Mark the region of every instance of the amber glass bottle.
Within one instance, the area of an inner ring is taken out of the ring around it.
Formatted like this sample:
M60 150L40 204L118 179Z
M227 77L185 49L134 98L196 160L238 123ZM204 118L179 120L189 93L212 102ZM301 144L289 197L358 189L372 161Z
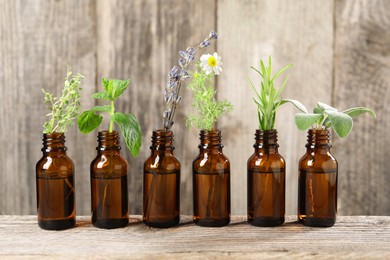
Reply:
M120 154L120 146L118 133L115 131L110 132L106 131L98 132L98 139L97 156L92 162L90 167L91 179L91 196L92 218L92 224L97 227L109 229L123 227L128 224L128 199L127 166L127 162Z
M199 144L200 153L193 163L193 191L194 221L197 225L202 226L217 227L229 224L230 220L230 163L227 157L222 152L223 145L221 143L221 132L218 130L205 131L203 129L200 133L200 146Z
M248 222L255 226L276 226L284 224L285 204L285 162L282 156L278 153L277 130L256 130L255 136L254 153L249 159L247 163L247 172L248 176L247 185L248 185L247 208Z
M338 167L337 162L330 152L331 145L330 142L331 138L329 129L319 130L311 129L308 131L307 152L300 160L299 165L298 210L298 217L300 222L307 226L320 227L326 227L333 226L336 220L337 204L337 189Z
M171 227L177 225L180 220L180 162L174 157L173 152L174 148L173 143L173 135L172 131L157 130L153 132L152 138L151 155L144 163L144 180L143 203L143 222L147 225L152 227L165 228Z
M37 206L38 224L43 229L56 230L66 229L75 226L75 201L74 178L74 165L71 159L66 154L65 135L62 133L43 134L43 149L42 147L43 156L36 165L36 178L37 200Z

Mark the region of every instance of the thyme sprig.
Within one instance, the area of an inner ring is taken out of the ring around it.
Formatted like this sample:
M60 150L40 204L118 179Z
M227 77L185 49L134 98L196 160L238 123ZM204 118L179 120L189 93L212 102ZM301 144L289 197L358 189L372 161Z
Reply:
M180 57L178 61L180 68L178 66L174 66L169 73L167 85L163 93L164 102L166 103L168 108L164 111L163 116L163 128L167 131L171 129L174 123L174 118L176 110L178 105L182 99L180 93L181 87L185 79L189 78L190 76L187 70L189 65L194 59L197 51L211 45L211 39L218 39L218 35L215 31L211 31L208 37L199 44L197 48L189 47L184 51L179 52Z
M51 119L43 124L44 130L43 132L49 134L56 132L63 133L67 131L70 126L74 125L74 119L78 117L80 113L80 92L82 89L80 85L81 81L84 77L80 74L72 75L70 68L68 68L61 96L59 97L54 97L52 93L47 92L45 89L41 89L44 95L44 102L48 108L51 112L46 115Z

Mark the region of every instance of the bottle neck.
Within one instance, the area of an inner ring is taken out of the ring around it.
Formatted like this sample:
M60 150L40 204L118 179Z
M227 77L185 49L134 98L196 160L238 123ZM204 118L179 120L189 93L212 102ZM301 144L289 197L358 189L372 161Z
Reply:
M278 148L279 146L277 142L277 130L273 129L271 130L256 130L255 137L255 144L252 146L255 148L255 152L259 153L260 152L268 153L270 154L274 154L278 153Z
M98 132L98 145L96 149L97 149L98 153L107 152L114 152L119 153L120 149L121 149L120 144L119 136L118 132L114 131L111 132L107 131L100 131L102 132Z
M171 153L174 149L173 142L173 138L174 136L172 131L158 130L152 132L152 144L150 147L152 154L157 153L167 152Z
M221 142L222 137L221 135L221 131L219 130L214 129L209 131L203 130L200 131L200 145L198 146L201 152L204 151L222 151L223 146Z
M329 129L309 129L308 131L306 147L308 151L316 150L329 151L331 147L331 133Z
M65 145L65 137L64 133L60 133L54 132L55 133L47 134L43 134L43 140L42 138L43 144L43 148L40 150L46 155L50 153L57 153L66 154L67 147Z

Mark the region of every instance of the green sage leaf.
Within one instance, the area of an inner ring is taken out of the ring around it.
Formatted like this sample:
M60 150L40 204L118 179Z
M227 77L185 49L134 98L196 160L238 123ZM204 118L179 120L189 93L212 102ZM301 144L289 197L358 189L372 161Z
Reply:
M360 115L366 113L368 113L375 118L376 118L376 115L374 111L368 108L364 107L352 107L354 108L350 108L344 111L343 112L343 113L348 115L353 118L355 118Z
M295 116L295 123L299 130L306 130L309 128L319 120L319 119L324 116L320 114L313 114L301 113L297 113Z
M142 138L142 133L138 121L134 115L130 114L124 114L117 112L113 115L112 120L119 125L120 129L126 145L133 157L137 157L138 154L141 146Z
M94 130L99 127L103 119L101 115L95 114L95 112L91 110L88 110L84 112L78 117L77 123L80 131L81 132L84 134L86 134Z
M353 119L348 115L341 112L335 111L325 111L325 113L329 115L328 116L333 127L337 135L342 138L348 136L352 128L353 124Z
M282 105L286 103L290 103L292 104L298 109L302 112L306 114L308 114L308 112L305 106L300 102L296 100L288 99L282 99L280 103L280 105Z
M325 110L336 111L337 111L337 109L330 106L326 104L321 102L317 102L317 107L314 108L313 111L315 114L322 114Z

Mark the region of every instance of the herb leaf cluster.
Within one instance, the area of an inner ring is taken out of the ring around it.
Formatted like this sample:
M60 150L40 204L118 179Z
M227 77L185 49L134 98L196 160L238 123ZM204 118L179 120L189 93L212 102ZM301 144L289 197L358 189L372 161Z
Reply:
M229 101L225 100L221 101L217 101L215 97L216 95L216 91L213 86L212 81L214 74L207 74L203 69L199 69L192 74L192 80L189 84L187 88L192 91L193 91L194 95L193 102L192 106L198 111L199 114L189 115L187 119L187 125L188 125L204 130L213 130L214 124L222 114L232 111L233 105Z
M341 112L335 108L328 105L324 103L318 102L312 113L300 113L296 114L295 118L295 122L299 130L306 130L311 127L316 127L314 128L320 129L324 127L329 128L333 128L338 136L342 138L348 136L353 126L353 119L362 114L367 113L376 118L376 114L371 109L364 107L356 107L350 108Z
M285 99L280 98L282 92L285 87L289 77L286 77L282 85L279 89L276 89L274 82L283 72L292 67L292 63L286 66L280 70L272 77L272 60L269 56L268 62L268 66L265 66L264 62L260 59L260 70L253 67L250 67L259 74L262 79L261 86L258 91L249 79L249 83L256 95L256 98L253 99L257 106L259 125L259 130L270 130L274 129L276 114L277 109L282 105L286 103L291 103L301 111L303 112L307 112L306 108L297 100Z
M274 129L275 125L276 114L276 110L282 105L286 103L290 103L303 112L307 112L305 106L300 103L299 101L291 99L283 99L279 98L287 82L288 78L287 76L281 87L277 90L274 84L274 82L283 72L292 67L292 64L290 64L280 70L272 77L272 60L270 56L268 59L268 67L264 65L264 61L260 60L260 70L253 67L250 67L259 74L262 80L260 90L258 91L249 79L249 84L252 88L256 95L256 98L253 98L257 106L257 113L259 120L259 130L269 130Z
M55 97L50 93L42 89L44 96L44 102L47 106L51 112L46 115L51 119L43 124L44 130L43 132L49 134L56 132L63 133L67 131L70 126L74 125L74 119L78 117L80 112L80 92L82 89L80 85L81 81L84 77L80 74L72 75L70 68L67 69L67 75L65 79L64 86L62 93L60 97Z
M180 67L174 66L169 73L167 85L163 92L163 97L167 107L163 114L163 128L167 131L171 129L174 123L174 118L176 111L178 105L182 99L180 93L181 87L185 79L190 77L189 73L187 70L192 61L195 59L195 55L198 50L205 48L211 45L211 40L218 39L218 34L212 30L207 38L200 43L197 48L189 47L184 51L179 51L180 58L178 59L178 63Z
M109 113L110 119L109 132L112 132L114 127L114 123L118 125L120 129L126 145L129 150L135 158L138 154L141 146L142 134L137 118L132 114L126 114L115 111L115 100L119 98L127 88L129 84L129 80L119 80L113 79L111 80L103 78L102 83L104 91L95 93L92 97L96 99L100 99L110 101L110 105L96 106L83 112L78 119L78 127L82 133L86 134L98 128L102 122L103 118L100 113L105 112Z

